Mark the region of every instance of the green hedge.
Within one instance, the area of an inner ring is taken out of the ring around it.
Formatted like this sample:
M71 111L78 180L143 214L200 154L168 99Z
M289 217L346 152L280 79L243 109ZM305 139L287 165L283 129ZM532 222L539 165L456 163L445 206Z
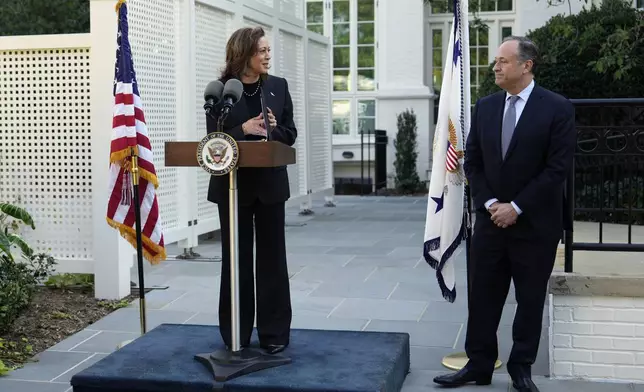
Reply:
M542 86L570 98L587 98L644 97L644 11L636 10L632 5L632 1L614 0L604 0L600 7L594 6L577 14L568 16L560 15L553 17L542 27L529 32L527 36L538 45L541 55L540 60L535 70L536 81ZM500 90L495 82L491 64L487 76L481 83L477 94L481 97Z

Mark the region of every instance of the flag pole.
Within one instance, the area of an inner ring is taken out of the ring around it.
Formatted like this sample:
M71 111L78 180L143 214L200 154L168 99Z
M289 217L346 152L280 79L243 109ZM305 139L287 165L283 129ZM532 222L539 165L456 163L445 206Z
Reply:
M135 149L131 147L130 149L132 181L133 189L133 199L135 215L136 230L137 263L139 286L139 301L140 317L141 335L145 335L147 328L145 298L144 272L143 269L143 259L141 225L140 197L139 188L139 176L138 157Z
M143 262L142 240L140 202L139 183L139 175L138 156L134 148L130 146L130 157L131 161L129 167L124 170L130 170L132 181L133 196L132 201L134 203L135 221L137 260L138 279L139 291L139 310L141 335L144 335L147 331L146 307ZM121 343L116 347L119 349L132 342L132 338Z

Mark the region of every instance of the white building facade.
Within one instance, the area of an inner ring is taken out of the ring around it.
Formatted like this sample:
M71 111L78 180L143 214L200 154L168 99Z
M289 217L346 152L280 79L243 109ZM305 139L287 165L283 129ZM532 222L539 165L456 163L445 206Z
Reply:
M334 177L337 189L340 179L357 179L370 177L366 161L370 159L373 168L374 150L368 151L366 145L361 149L361 134L365 132L364 143L369 139L366 134L375 129L386 130L388 138L386 170L389 176L394 174L395 149L393 144L397 131L397 115L407 109L413 109L417 116L418 136L418 157L417 168L421 181L429 180L431 149L442 74L452 20L452 0L434 0L431 5L424 5L422 0L307 0L306 12L308 29L328 36L332 44L332 81L333 145ZM592 3L599 4L602 0L553 0L560 5L549 5L547 0L479 0L479 9L475 13L488 27L487 31L470 29L471 81L473 103L477 96L476 91L495 55L496 50L503 38L509 35L522 35L542 26L552 17L558 14L577 13ZM644 0L633 0L633 6L644 8Z

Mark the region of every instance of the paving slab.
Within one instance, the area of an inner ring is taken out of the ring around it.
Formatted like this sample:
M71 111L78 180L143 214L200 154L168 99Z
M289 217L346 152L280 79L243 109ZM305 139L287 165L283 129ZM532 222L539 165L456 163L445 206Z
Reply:
M425 197L374 197L336 196L336 207L328 208L319 203L312 205L314 215L300 216L297 209L287 209L287 226L288 260L293 312L292 328L339 330L408 332L411 339L411 369L402 391L409 392L434 390L433 377L448 371L440 364L443 356L463 350L467 317L465 257L462 251L455 261L457 276L457 300L449 304L442 297L436 281L436 274L422 258L422 245L427 202ZM219 235L214 235L194 249L201 257L197 260L184 260L175 258L184 251L173 244L168 247L168 260L156 266L145 265L146 287L157 287L146 295L148 330L162 323L217 325L221 246ZM136 338L140 334L138 300L128 307L116 311L42 353L40 362L31 363L0 381L0 392L67 392L71 390L67 381L75 373L113 351L124 340ZM644 386L548 380L548 336L546 311L541 345L533 373L537 384L546 392L567 391L644 391ZM505 362L511 346L511 326L516 304L512 287L504 308L498 335L500 359ZM492 387L462 387L459 391L511 391L508 375L503 367L496 372ZM137 270L132 268L132 281L137 282Z

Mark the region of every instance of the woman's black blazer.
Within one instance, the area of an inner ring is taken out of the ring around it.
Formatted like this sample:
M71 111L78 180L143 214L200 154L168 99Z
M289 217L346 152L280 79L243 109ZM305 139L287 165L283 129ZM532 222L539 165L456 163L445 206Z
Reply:
M290 191L288 175L286 166L271 168L238 168L238 204L243 205L249 205L257 199L264 204L270 204L284 202L290 198ZM281 142L290 146L294 145L297 137L297 130L294 123L293 114L293 105L286 79L269 74L263 83L263 87L266 106L271 109L277 120L277 126L271 133L272 140ZM231 110L223 125L223 131L231 136L236 140L242 141L247 139L242 130L242 124L259 113L250 113L246 102L246 98L244 94ZM229 176L211 176L208 192L208 200L214 203L227 204L229 196ZM215 113L214 118L206 117L208 133L215 132L218 116L221 110L221 102L212 109L211 113ZM224 84L226 80L221 80Z

